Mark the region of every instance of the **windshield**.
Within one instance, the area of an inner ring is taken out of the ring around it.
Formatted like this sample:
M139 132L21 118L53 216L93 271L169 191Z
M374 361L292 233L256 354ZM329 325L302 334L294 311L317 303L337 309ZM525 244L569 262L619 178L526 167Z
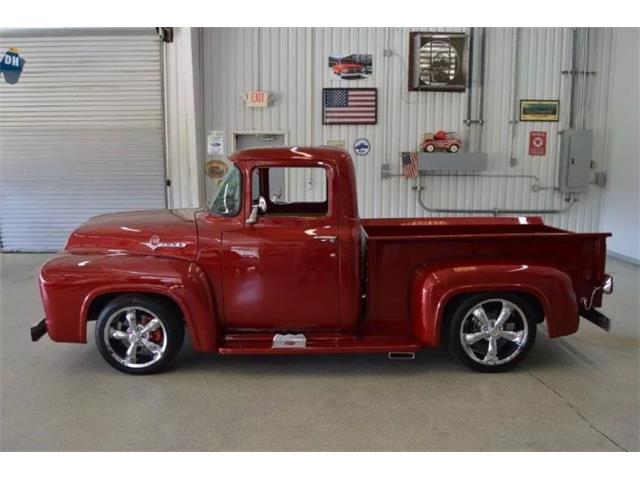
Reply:
M213 214L234 216L239 213L241 205L241 176L240 172L236 166L232 165L228 173L222 181L218 194L214 197L209 206L209 211Z

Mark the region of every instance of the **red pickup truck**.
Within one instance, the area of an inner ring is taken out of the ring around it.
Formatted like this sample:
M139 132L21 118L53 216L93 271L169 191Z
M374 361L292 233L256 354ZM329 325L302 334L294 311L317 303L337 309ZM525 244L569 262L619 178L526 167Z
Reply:
M361 64L353 63L346 63L338 62L332 66L332 70L334 74L339 76L342 78L358 78L362 77L365 73L365 66Z
M34 342L47 332L53 341L86 343L88 322L96 320L95 343L108 363L126 373L151 373L165 368L181 348L186 330L196 351L231 355L387 352L390 358L412 358L419 349L446 344L460 361L478 371L493 372L507 370L522 360L534 344L538 324L545 322L550 338L576 333L581 315L608 330L609 320L595 309L601 305L602 294L612 292L612 277L604 273L607 233L573 233L547 226L537 217L480 218L359 219L353 162L345 150L329 148L271 148L240 151L229 158L233 164L216 198L207 209L145 211L108 214L92 218L72 233L64 250L42 266L39 280L46 318L30 330ZM286 193L277 198L270 193L270 174L285 168L320 172L324 189L322 198L293 200Z

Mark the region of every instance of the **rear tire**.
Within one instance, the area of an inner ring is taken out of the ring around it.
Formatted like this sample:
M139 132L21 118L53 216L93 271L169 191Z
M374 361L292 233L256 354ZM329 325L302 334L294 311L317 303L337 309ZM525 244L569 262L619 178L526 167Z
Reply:
M490 373L501 372L512 369L526 357L535 343L537 324L536 311L528 299L516 294L495 292L470 295L461 301L452 313L448 326L448 341L450 350L459 361L473 370Z
M178 313L170 302L160 298L141 295L122 295L109 302L103 309L98 318L95 331L96 344L101 355L112 367L129 374L149 374L159 372L167 368L182 346L184 339L184 326Z

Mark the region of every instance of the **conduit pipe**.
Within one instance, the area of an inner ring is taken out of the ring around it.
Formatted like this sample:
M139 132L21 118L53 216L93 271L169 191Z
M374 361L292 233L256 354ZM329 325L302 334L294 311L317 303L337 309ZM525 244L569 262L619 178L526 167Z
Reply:
M490 209L465 209L443 208L436 208L428 206L425 202L422 196L422 192L424 189L421 181L422 177L419 177L419 182L415 190L417 194L419 203L422 208L428 212L433 213L453 213L476 214L490 214L496 216L502 214L523 214L527 215L532 214L556 214L566 212L575 204L576 200L575 196L571 196L568 203L565 207L558 209L513 209L497 208L497 207Z
M510 122L511 126L511 133L509 159L511 167L517 165L517 159L515 156L515 152L517 137L517 128L519 121L519 93L520 71L520 54L521 32L520 28L516 26L514 35L515 35L513 62L513 72L512 76L513 80L512 89L512 118Z

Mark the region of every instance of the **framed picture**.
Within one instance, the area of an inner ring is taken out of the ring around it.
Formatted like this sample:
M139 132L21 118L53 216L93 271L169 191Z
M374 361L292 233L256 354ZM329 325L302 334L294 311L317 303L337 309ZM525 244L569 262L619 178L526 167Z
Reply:
M559 100L520 100L520 114L519 118L521 122L531 121L546 122L558 122L560 113L559 110L560 104Z
M372 54L351 53L349 54L329 54L327 63L328 69L328 80L368 80L372 79L373 73L373 69Z
M444 32L410 32L409 59L409 91L439 91L462 92L466 91L469 65L469 48L468 35L463 32L448 33Z

